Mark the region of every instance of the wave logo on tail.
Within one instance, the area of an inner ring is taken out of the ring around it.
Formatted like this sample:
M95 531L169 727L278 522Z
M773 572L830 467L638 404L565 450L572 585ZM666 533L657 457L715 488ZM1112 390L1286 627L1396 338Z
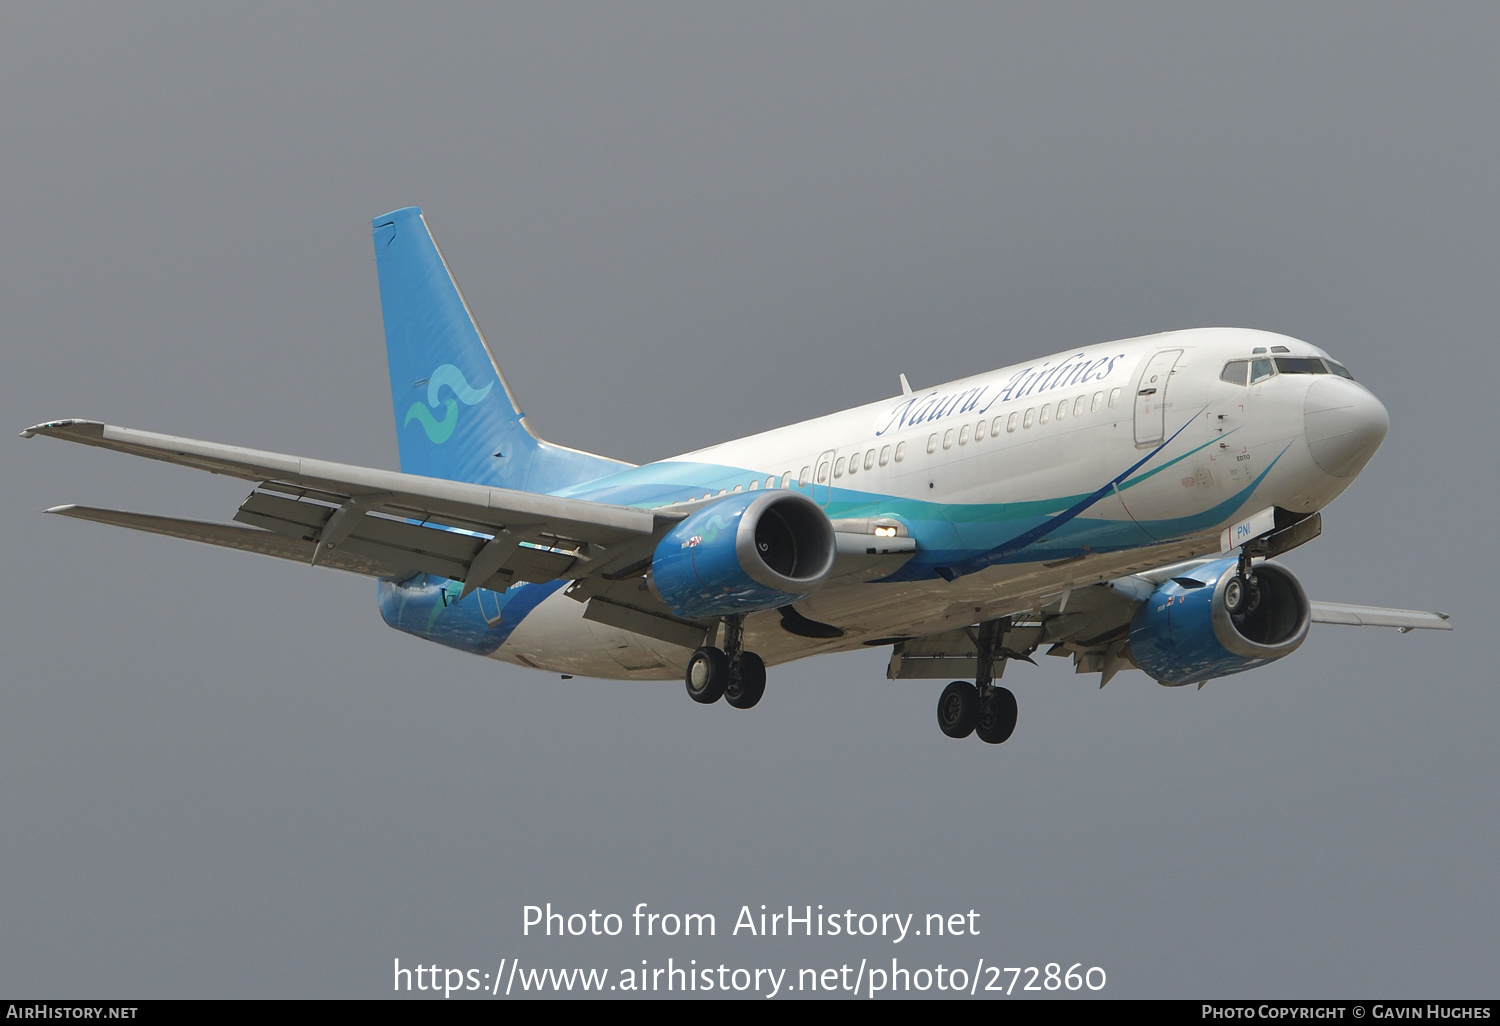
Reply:
M493 387L493 382L477 390L472 388L461 371L453 365L445 364L436 368L427 380L427 403L416 402L406 412L403 427L415 420L419 422L432 444L443 444L453 433L457 425L459 401L468 406L474 406L485 398ZM456 397L440 401L440 392L445 385ZM434 417L433 410L443 410L443 417Z

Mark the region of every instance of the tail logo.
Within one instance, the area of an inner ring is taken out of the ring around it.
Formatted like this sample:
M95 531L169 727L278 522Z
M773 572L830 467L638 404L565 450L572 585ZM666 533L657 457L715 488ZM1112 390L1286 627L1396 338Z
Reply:
M457 425L459 401L466 406L474 406L485 398L493 387L493 382L477 390L471 387L462 372L455 365L445 364L434 369L427 382L427 403L416 402L408 409L402 426L418 421L432 444L442 444L452 435ZM440 392L445 385L457 398L440 399ZM433 410L443 410L443 417L434 417Z

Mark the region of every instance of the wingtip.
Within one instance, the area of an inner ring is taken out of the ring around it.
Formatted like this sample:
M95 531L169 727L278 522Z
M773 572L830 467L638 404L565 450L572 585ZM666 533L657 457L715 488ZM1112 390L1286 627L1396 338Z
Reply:
M75 504L64 504L45 509L43 512L47 514L64 515L69 515L80 507Z
M30 438L40 434L51 434L67 428L89 427L97 428L101 433L104 427L104 423L83 418L65 418L36 424L20 432L20 438Z

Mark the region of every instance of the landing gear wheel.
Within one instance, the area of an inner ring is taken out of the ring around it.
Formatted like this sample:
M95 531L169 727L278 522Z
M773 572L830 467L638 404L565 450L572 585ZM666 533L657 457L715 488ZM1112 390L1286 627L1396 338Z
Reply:
M766 682L766 669L763 661L756 653L742 652L730 665L729 680L724 693L729 705L740 710L754 707L764 694Z
M693 701L703 704L712 704L724 695L729 679L729 659L723 651L715 647L707 646L695 650L688 661L685 677L686 690Z
M981 695L978 704L978 714L975 734L987 744L999 744L1005 742L1013 732L1017 721L1018 711L1015 697L1007 688L993 687L988 695Z
M937 716L940 728L944 734L952 738L964 738L973 732L979 720L979 693L975 685L966 681L954 681L945 688L940 697L937 710Z
M1260 593L1258 584L1253 577L1244 577L1236 575L1225 584L1224 600L1227 611L1234 616L1251 613L1259 605Z

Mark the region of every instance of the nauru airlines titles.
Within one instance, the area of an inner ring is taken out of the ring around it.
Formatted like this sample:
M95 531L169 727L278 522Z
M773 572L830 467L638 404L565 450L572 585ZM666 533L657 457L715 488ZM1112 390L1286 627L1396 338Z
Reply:
M889 679L953 679L940 694L937 717L944 734L1002 743L1015 728L1017 701L999 681L1009 665L1044 651L1107 683L1122 669L1139 668L1166 686L1194 685L1261 666L1295 652L1314 622L1449 630L1446 614L1314 601L1275 557L1319 536L1322 509L1348 486L1382 442L1389 422L1381 402L1325 351L1284 335L1238 328L1193 329L1083 348L914 392L860 407L641 466L544 442L533 430L416 208L402 208L372 222L401 472L359 467L78 420L50 421L25 430L255 482L229 524L73 505L53 507L53 513L374 576L380 611L392 627L450 647L560 674L639 680L681 678L694 702L752 708L766 692L766 666L832 651L887 647Z

